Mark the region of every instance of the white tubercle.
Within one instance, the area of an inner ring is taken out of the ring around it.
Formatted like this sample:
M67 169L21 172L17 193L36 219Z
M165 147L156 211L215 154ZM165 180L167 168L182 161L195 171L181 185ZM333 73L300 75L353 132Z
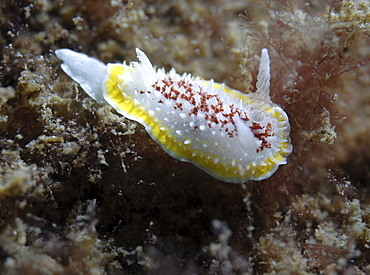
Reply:
M141 49L136 48L137 59L138 58L140 62L132 62L133 66L136 69L131 72L131 74L133 83L135 83L135 89L139 90L140 91L144 91L150 89L150 85L151 85L156 82L157 78L156 72L153 67L150 61L143 51L139 50Z

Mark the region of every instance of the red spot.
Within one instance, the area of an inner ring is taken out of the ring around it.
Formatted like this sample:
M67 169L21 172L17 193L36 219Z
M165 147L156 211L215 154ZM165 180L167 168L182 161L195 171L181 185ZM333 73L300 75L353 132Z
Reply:
M216 116L215 114L211 114L211 115L209 119L210 121L216 124L220 123L219 122L219 121Z
M269 123L265 126L261 126L260 124L256 122L252 122L252 126L250 126L251 129L254 135L257 139L261 140L261 146L256 150L258 154L260 152L265 148L271 148L272 146L266 139L267 137L274 136L274 134L272 131L272 127L271 123ZM265 131L260 131L263 130Z
M176 109L180 109L182 112L183 108L182 105L184 104L181 103L176 103L174 108Z
M195 107L191 109L189 115L193 115L197 116L199 109L199 107Z

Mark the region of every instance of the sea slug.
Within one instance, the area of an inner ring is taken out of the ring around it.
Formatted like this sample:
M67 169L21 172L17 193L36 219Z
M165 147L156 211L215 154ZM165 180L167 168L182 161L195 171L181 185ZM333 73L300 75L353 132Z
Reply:
M85 92L98 102L109 104L127 118L141 123L152 138L171 156L182 161L189 162L216 178L226 182L243 183L249 180L262 180L268 178L277 170L278 166L286 163L286 157L293 151L289 136L290 127L287 115L281 108L272 102L269 95L270 77L270 62L267 49L262 50L258 76L257 77L256 92L245 94L212 80L206 80L186 74L180 75L173 68L167 74L163 68L155 69L143 51L136 49L137 56L140 62L113 64L105 64L95 58L67 49L60 49L55 52L57 57L63 61L62 68L72 79L79 83Z

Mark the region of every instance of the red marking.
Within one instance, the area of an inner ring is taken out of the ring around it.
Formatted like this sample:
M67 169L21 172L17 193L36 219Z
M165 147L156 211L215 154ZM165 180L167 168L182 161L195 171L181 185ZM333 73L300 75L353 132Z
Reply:
M197 107L192 108L190 111L189 115L193 115L197 116L199 109L199 107L195 106Z
M182 105L184 104L182 103L176 103L174 108L176 109L180 109L182 112L183 108Z
M211 95L204 92L201 86L195 89L193 84L183 80L178 81L174 81L170 78L166 78L158 81L151 86L158 91L168 100L174 101L174 110L183 110L183 103L177 102L180 100L186 101L193 106L188 113L189 116L197 116L201 113L205 115L205 120L209 121L207 124L210 129L212 127L212 123L219 124L221 128L224 128L228 123L235 124L235 116L239 117L244 121L249 121L247 114L242 109L236 108L234 104L228 106L230 111L226 113L225 110L225 106L221 99L216 95ZM226 129L230 137L235 137L235 130ZM257 138L260 138L260 133L256 132ZM210 102L211 100L217 102L212 104ZM158 103L164 103L161 99ZM195 125L194 130L199 129ZM222 120L217 116L222 117Z
M271 123L267 123L267 125L266 126L262 126L258 123L256 122L252 122L253 125L251 126L250 127L254 135L257 139L261 140L261 146L256 150L258 154L260 152L265 148L271 148L272 146L266 139L267 137L274 136L274 134L272 130L272 126ZM265 130L263 131L260 130Z
M214 114L211 114L210 118L209 119L210 121L215 123L216 124L220 123L219 122L217 118Z

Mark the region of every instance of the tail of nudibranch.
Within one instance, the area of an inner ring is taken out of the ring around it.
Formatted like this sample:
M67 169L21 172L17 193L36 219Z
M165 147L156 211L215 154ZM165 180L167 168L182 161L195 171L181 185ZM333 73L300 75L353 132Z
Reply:
M74 81L78 82L83 89L87 94L98 102L102 103L106 103L106 102L103 96L103 86L104 80L107 74L107 67L104 63L97 59L88 56L82 53L75 52L71 50L67 49L59 49L54 52L58 58L64 62L61 66L64 72L68 74Z

